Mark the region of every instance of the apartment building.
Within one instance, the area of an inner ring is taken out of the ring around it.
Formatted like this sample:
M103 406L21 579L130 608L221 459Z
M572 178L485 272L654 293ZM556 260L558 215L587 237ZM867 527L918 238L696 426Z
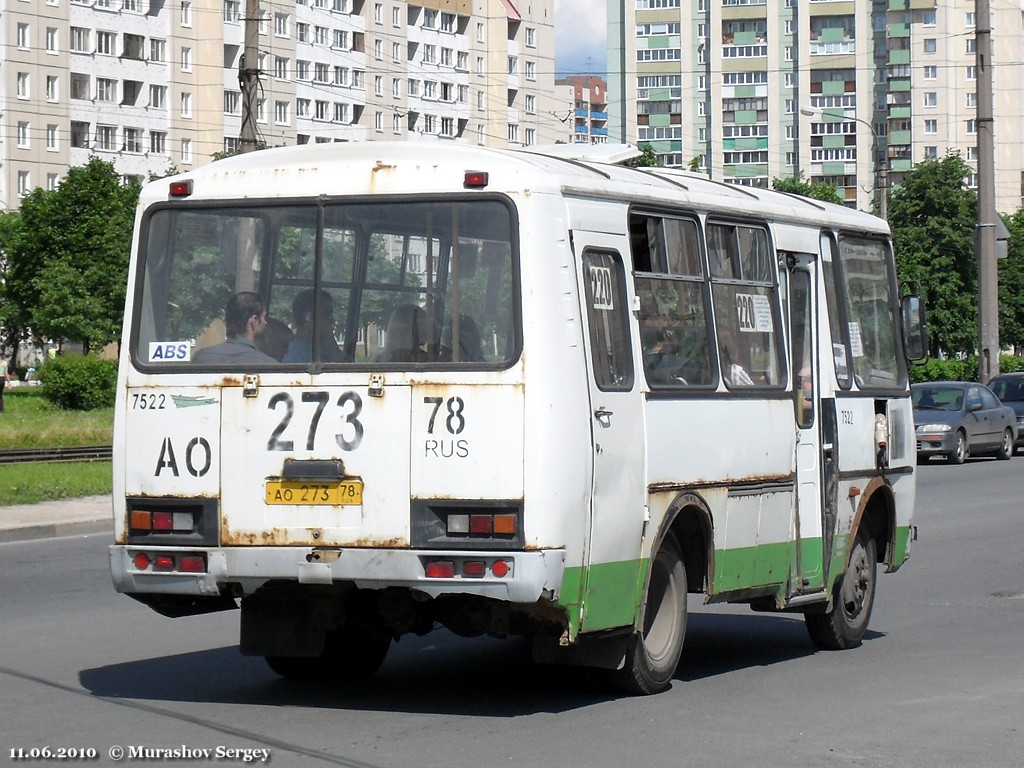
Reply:
M625 3L609 0L609 90L620 97L608 107L611 141L650 142L664 165L695 167L719 180L742 185L769 186L773 178L802 178L835 185L851 206L876 211L881 190L896 185L916 163L957 150L976 171L977 153L976 29L974 0L810 0L629 0ZM992 4L996 208L1013 212L1024 204L1024 84L1022 6L1015 4Z
M556 79L555 85L562 95L562 104L559 118L565 127L562 139L565 143L586 144L597 144L606 143L608 139L608 107L607 86L603 78L593 75L573 75Z
M92 154L108 161L125 177L145 178L210 162L216 154L237 150L244 120L251 120L259 143L271 146L316 142L398 140L433 142L452 141L505 148L554 142L562 137L562 125L555 116L553 0L108 0L0 0L0 207L16 209L20 197L37 187L54 188L70 166L83 165ZM247 15L258 23L257 62L244 62ZM241 67L259 71L255 95L246 107L239 72Z

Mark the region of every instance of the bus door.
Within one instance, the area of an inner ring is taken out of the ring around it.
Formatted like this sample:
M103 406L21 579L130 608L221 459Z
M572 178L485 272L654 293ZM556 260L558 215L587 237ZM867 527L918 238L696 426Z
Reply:
M624 265L618 246L622 240L587 232L574 232L575 249L579 259L588 370L593 465L589 541L586 552L581 627L586 631L633 624L635 616L645 513L645 460L643 406L634 366Z
M825 524L825 489L828 482L835 483L835 428L827 429L824 422L835 417L834 398L831 402L831 417L821 398L819 356L815 351L822 343L815 320L818 312L815 275L817 263L814 254L797 254L790 259L789 296L791 315L791 368L793 375L794 408L797 436L795 463L796 473L795 537L796 545L792 593L813 592L823 589L823 564L827 547L825 532L831 533L832 527Z

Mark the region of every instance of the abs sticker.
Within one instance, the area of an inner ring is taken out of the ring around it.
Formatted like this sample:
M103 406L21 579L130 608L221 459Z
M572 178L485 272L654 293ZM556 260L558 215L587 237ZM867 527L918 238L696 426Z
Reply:
M190 342L184 341L178 342L149 342L149 362L176 362L189 361L191 357L191 346Z
M768 297L757 294L737 294L736 295L736 309L739 332L772 332L771 308Z

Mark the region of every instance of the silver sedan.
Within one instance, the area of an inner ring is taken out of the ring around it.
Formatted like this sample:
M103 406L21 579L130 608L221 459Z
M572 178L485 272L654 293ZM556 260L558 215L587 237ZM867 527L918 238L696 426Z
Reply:
M1013 455L1017 431L1017 419L1013 409L1002 404L992 391L984 385L971 382L939 381L912 385L912 398L916 431L918 462L925 461L933 456L944 456L949 463L962 464L968 455L995 455L998 459L1007 460Z

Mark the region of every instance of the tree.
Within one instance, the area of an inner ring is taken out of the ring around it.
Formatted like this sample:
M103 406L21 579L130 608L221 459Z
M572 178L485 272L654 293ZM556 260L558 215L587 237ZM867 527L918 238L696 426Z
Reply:
M124 185L113 165L93 156L85 166L72 167L57 189L48 191L37 187L21 201L19 233L8 253L7 298L17 306L11 310L20 324L31 325L38 336L82 342L86 352L120 338L134 215L139 193L138 183Z
M641 152L640 156L632 158L624 163L626 166L635 168L640 167L659 167L656 151L652 145L646 143L637 146Z
M7 287L10 281L10 265L9 254L16 249L22 236L20 212L14 211L0 212L0 349L9 347L16 350L18 344L22 339L30 318L21 311L21 307L14 299Z
M915 282L926 300L932 355L974 353L977 339L977 264L975 259L973 239L978 197L964 184L970 170L959 153L949 153L941 160L927 160L919 163L890 195L889 218L892 225L899 280Z
M1013 345L1018 354L1024 346L1024 209L1020 209L1011 216L1003 218L1010 233L1008 245L1008 258L1000 260L998 265L999 279L999 336L1001 345Z
M826 202L842 205L844 201L835 186L823 183L811 183L803 178L802 172L798 172L794 178L773 178L772 183L772 188L781 192L799 195Z

